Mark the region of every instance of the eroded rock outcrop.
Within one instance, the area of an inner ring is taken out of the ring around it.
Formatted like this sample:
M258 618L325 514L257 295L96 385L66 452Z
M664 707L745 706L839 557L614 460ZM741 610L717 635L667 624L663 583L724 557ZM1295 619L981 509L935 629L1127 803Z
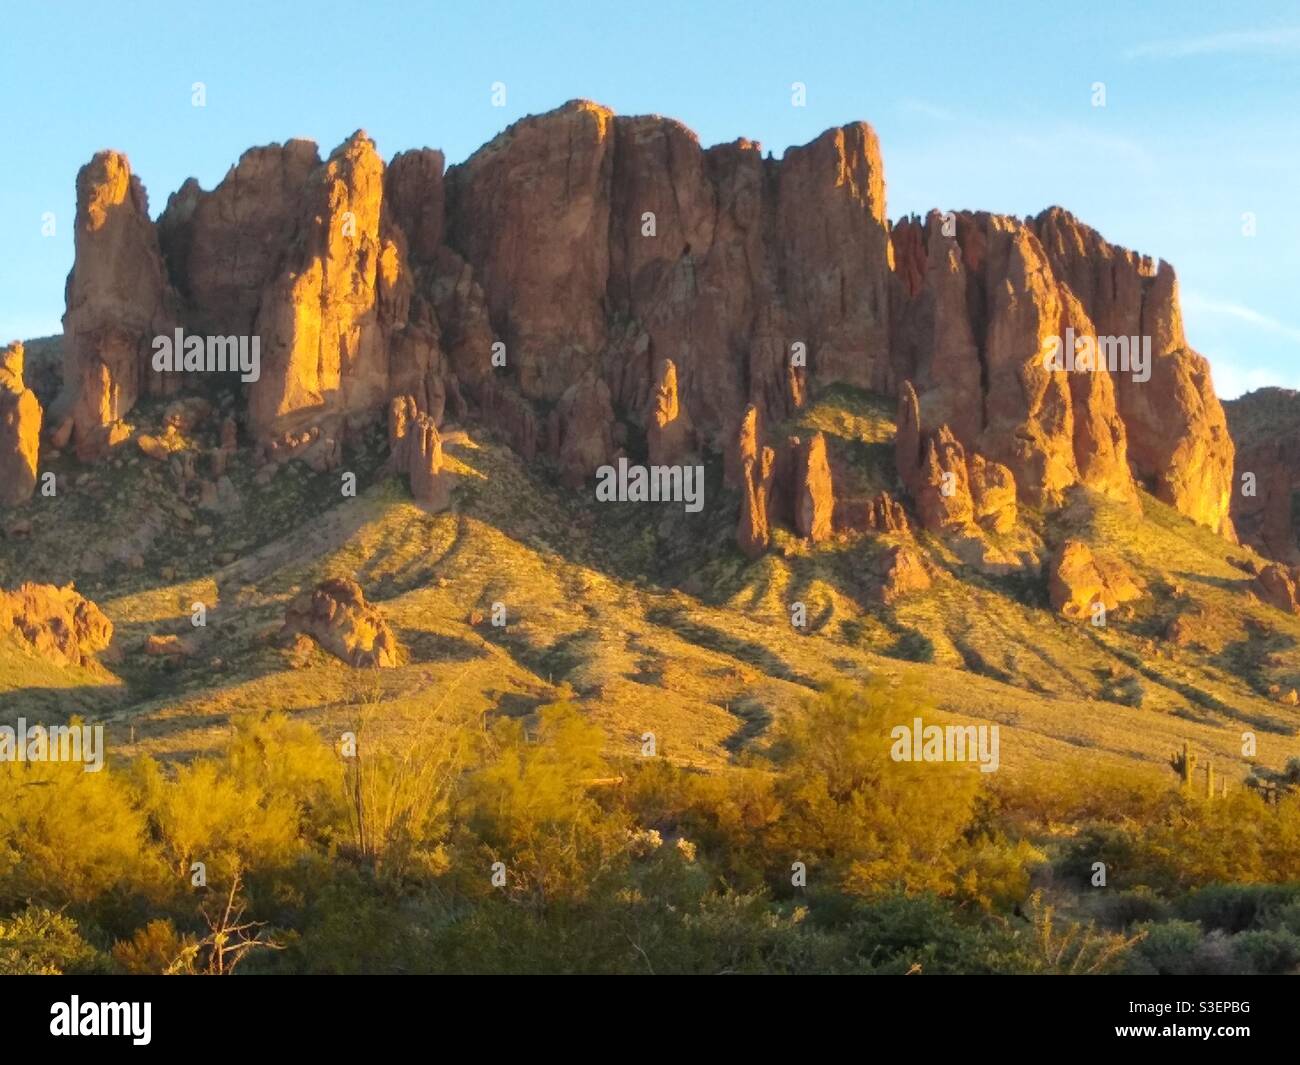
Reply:
M388 466L394 473L407 474L414 499L435 513L444 510L450 505L453 476L444 469L441 434L432 418L420 411L412 396L399 396L390 401L388 420L389 454Z
M383 164L370 139L358 131L315 170L307 185L291 252L262 299L255 328L262 341L261 377L249 387L249 425L256 437L274 437L327 415L345 418L378 411L388 395L388 337L396 318L405 319L402 288L406 269L396 244L381 231Z
M986 459L981 455L975 454L969 460L968 467L973 516L976 523L985 528L1000 533L1008 533L1016 526L1017 513L1016 486L1012 472L1005 466Z
M606 337L606 321L602 302L609 271L610 180L613 166L613 112L592 102L576 101L548 114L521 119L448 174L449 241L470 262L486 294L488 309L503 336L524 397L556 401L586 370L595 368Z
M742 497L736 537L740 550L750 558L757 558L766 551L770 543L769 514L770 498L776 466L776 455L774 449L761 445L757 408L750 406L738 427L735 445L729 452L729 463L737 472L735 476L741 488Z
M792 495L795 532L814 543L825 541L832 535L832 520L834 509L834 497L831 473L824 435L818 431L799 443L794 457Z
M1123 565L1109 558L1095 556L1089 547L1081 541L1066 541L1049 563L1049 592L1052 608L1067 618L1091 618L1098 605L1110 612L1125 602L1138 598L1142 593L1141 587Z
M886 210L884 169L875 132L863 122L827 131L808 145L787 150L779 168L778 223L786 285L781 300L799 324L799 335L790 338L808 343L809 363L820 383L841 382L890 394L895 389L889 362L889 289L892 267Z
M286 143L248 149L212 192L205 192L192 177L170 198L158 224L158 239L174 285L181 298L188 327L197 334L252 335L265 291L281 270L302 216L310 177L321 164L315 143L292 139Z
M387 168L366 135L358 132L322 162L314 145L300 140L249 150L211 193L187 181L153 227L141 188L118 153L98 155L79 178L78 260L69 283L67 398L48 421L87 455L102 452L143 387L170 387L141 372L147 341L178 316L190 331L258 336L262 377L246 388L247 429L262 454L333 467L356 429L403 395L438 429L446 418L476 417L527 458L547 452L570 485L618 452L627 426L644 426L650 462L674 464L695 451L726 451L726 483L749 493L754 486L733 446L749 410L775 426L835 382L899 396L899 477L927 529L1008 531L1020 504L1053 509L1075 485L1130 501L1139 482L1186 515L1230 537L1231 442L1203 360L1185 346L1172 270L1111 245L1058 208L1029 221L969 211L887 222L883 165L875 133L861 122L830 130L775 161L750 140L704 148L684 125L658 116L619 117L589 100L520 120L450 171L433 148L400 153ZM1151 338L1150 380L1131 370L1058 370L1044 363L1044 347L1068 334ZM796 454L776 442L766 512L797 527ZM750 457L761 474L761 442Z
M0 591L0 634L12 633L42 658L59 665L82 665L90 662L95 654L107 648L112 640L113 625L94 603L77 593L71 584L64 586L25 583L12 592Z
M918 398L910 382L904 382L900 399L895 442L895 461L900 478L917 511L921 527L936 532L959 530L970 526L975 516L965 450L946 424L931 433L921 429Z
M174 377L152 373L150 361L153 338L171 332L175 320L174 296L166 275L144 188L121 153L108 151L97 154L78 174L74 265L67 284L64 323L64 391L55 405L55 423L66 423L78 456L84 459L96 459L129 435L120 424L143 393L162 393L177 386Z
M1109 244L1056 207L1030 222L981 213L952 213L900 221L892 235L896 266L891 345L895 372L913 378L918 396L918 431L926 434L946 424L968 453L977 453L1010 469L1020 498L1035 506L1059 507L1071 485L1082 484L1114 499L1136 500L1135 479L1192 519L1232 537L1227 510L1233 448L1203 359L1187 348L1177 304L1177 288L1172 270ZM1091 347L1067 352L1064 345L1081 337ZM1137 364L1146 343L1152 354L1147 366ZM1063 357L1055 367L1045 360L1054 349Z
M657 382L646 418L647 447L649 462L653 465L679 465L694 449L694 430L688 413L679 398L676 367L672 360L666 359L661 363L657 376Z
M776 458L774 450L769 447L762 447L757 454L743 459L743 495L737 531L737 542L741 551L752 559L760 557L767 549L770 543L770 533L768 513Z
M1233 448L1222 406L1212 390L1208 362L1189 348L1184 335L1175 272L1168 262L1157 263L1111 244L1060 208L1051 208L1033 221L1055 272L1070 286L1101 337L1128 338L1131 344L1150 342L1149 378L1127 371L1112 374L1118 411L1126 431L1128 460L1155 495L1197 522L1235 540L1230 513Z
M779 522L814 544L830 539L834 532L837 508L825 436L819 432L803 436L789 436L775 446L764 446L758 407L749 406L726 453L727 476L736 478L742 495L736 542L749 557L758 557L769 547L771 526ZM842 523L851 519L842 506L838 512Z
M887 549L876 562L874 568L879 581L879 597L887 606L908 595L928 589L933 582L923 559L917 551L906 545L894 545Z
M35 393L26 387L24 379L24 345L20 342L14 342L0 351L0 505L17 506L30 500L36 488L43 411Z
M874 496L866 499L837 498L836 505L835 526L847 530L880 534L907 534L911 530L904 506L888 492L881 492Z
M399 664L399 644L380 611L366 601L362 589L356 582L346 578L334 578L322 582L314 589L299 594L288 606L280 635L283 642L299 634L310 636L324 649L355 668L390 668Z

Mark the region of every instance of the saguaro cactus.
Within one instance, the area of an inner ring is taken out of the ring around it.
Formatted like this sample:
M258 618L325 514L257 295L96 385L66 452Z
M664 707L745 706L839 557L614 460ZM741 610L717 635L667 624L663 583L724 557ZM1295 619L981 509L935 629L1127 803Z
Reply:
M1197 762L1196 756L1191 753L1189 744L1184 742L1181 754L1175 751L1170 758L1170 765L1179 776L1184 789L1190 789Z

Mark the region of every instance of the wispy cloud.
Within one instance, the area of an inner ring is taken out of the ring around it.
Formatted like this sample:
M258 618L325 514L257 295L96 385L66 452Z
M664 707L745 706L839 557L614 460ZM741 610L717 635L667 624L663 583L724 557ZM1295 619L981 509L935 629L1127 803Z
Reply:
M954 120L956 116L950 110L922 99L914 98L905 98L899 104L899 109L904 113L917 115L939 121L949 122Z
M1247 323L1263 331L1300 343L1300 328L1293 327L1243 304L1231 301L1215 300L1193 293L1188 293L1183 298L1182 303L1183 311L1195 314L1204 314L1228 317Z
M1019 145L1025 152L1034 154L1045 160L1086 157L1105 161L1108 166L1127 170L1146 177L1155 177L1159 173L1156 160L1141 143L1133 139L1107 133L1079 123L1066 123L1044 130L1036 129L1031 132L1017 132L1008 137L1008 142Z
M1131 59L1141 58L1172 59L1221 54L1287 54L1300 50L1300 27L1280 27L1269 29L1228 31L1200 37L1169 39L1144 43L1127 51L1124 58Z

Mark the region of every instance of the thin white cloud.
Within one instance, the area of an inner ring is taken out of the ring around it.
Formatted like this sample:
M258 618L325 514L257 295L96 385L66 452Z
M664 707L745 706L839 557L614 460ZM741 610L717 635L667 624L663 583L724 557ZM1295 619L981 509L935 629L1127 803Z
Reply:
M905 113L918 115L939 121L949 122L954 120L956 116L949 110L925 100L916 98L906 98L900 102L899 109Z
M1286 324L1276 319L1237 302L1210 299L1195 293L1186 293L1181 301L1184 312L1230 317L1249 324L1263 331L1300 343L1300 329Z
M1285 54L1300 50L1300 27L1280 27L1269 29L1231 31L1194 38L1169 39L1144 43L1127 51L1124 58L1131 59L1141 58L1174 59L1219 54Z
M1158 168L1155 158L1136 140L1108 133L1074 122L1060 125L1048 131L1018 132L1008 136L1007 141L1021 146L1026 153L1045 161L1084 156L1106 160L1112 169L1128 170L1149 178L1158 177Z

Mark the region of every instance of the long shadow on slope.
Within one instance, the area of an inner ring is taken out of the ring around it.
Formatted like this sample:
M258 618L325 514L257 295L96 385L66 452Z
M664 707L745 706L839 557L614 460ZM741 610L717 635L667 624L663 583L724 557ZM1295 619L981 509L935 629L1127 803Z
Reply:
M743 699L725 706L728 712L739 719L741 723L737 730L724 740L723 747L734 755L764 733L772 722L772 714L754 699Z
M1180 695L1195 707L1212 711L1260 730L1289 736L1293 730L1291 724L1284 720L1257 712L1247 711L1226 702L1196 686L1165 675L1148 664L1142 656L1132 651L1105 645L1095 633L1087 632L1088 636L1106 651L1149 680ZM1195 721L1213 722L1208 716L1203 718L1192 708L1176 711L1177 715Z
M673 630L688 641L744 661L758 668L768 675L815 690L821 687L819 682L791 668L784 660L767 648L742 639L725 631L686 617L683 609L675 607L652 607L646 613L647 621Z
M1183 571L1177 571L1169 574L1169 579L1195 583L1222 590L1241 594L1249 589L1251 582L1250 578L1230 578Z
M586 661L585 657L577 648L592 637L590 629L580 629L562 636L542 649L522 637L514 635L508 627L484 626L484 639L505 651L512 658L538 677L552 684L563 681Z
M93 473L104 480L105 491L97 499L85 492L61 493L43 508L30 543L0 540L0 571L28 580L60 584L73 581L94 600L103 601L149 592L201 578L240 573L261 552L270 551L274 566L298 555L304 547L295 535L327 521L337 522L344 539L365 519L363 506L346 513L358 500L340 501L337 474L312 472L299 463L288 463L269 485L256 485L251 449L240 449L227 472L243 505L216 512L200 509L191 499L188 504L170 480L149 480L150 461L128 455L135 463L116 473L102 467ZM140 548L145 570L134 570L107 548L127 542L143 515L156 512L165 523L162 532ZM349 448L345 465L367 489L375 482L380 463L374 446L364 449ZM232 545L239 545L237 560L223 565L214 560ZM182 525L170 509L184 502L193 525ZM86 561L88 551L102 564L92 571L77 564ZM213 530L206 539L196 539L194 528L201 525ZM166 566L176 573L165 579L159 573ZM70 476L88 472L70 465ZM32 545L45 546L45 551L32 551ZM277 549L285 558L273 559Z
M467 535L468 517L457 513L455 533L447 547L438 554L421 555L408 561L400 571L377 575L380 568L385 565L390 555L388 548L402 546L405 530L392 530L385 533L372 553L354 573L354 577L366 590L367 596L376 601L393 598L428 585L440 566L444 566L464 551L469 541Z
M1274 630L1254 629L1257 634L1225 645L1219 653L1211 657L1209 661L1224 671L1240 677L1262 697L1266 697L1270 684L1276 683L1281 687L1291 688L1300 685L1300 677L1294 673L1269 675L1270 657L1282 652L1294 650L1298 642L1293 637Z
M118 708L125 695L125 688L116 684L72 687L50 687L28 686L13 688L0 692L0 723L11 722L20 716L26 717L31 725L65 723L72 715L79 715L91 720ZM42 715L39 722L31 717L34 712Z
M126 705L144 703L162 696L182 698L192 691L215 689L228 679L243 683L285 668L272 650L254 638L253 632L283 619L283 607L276 603L244 608L237 615L233 606L216 604L209 610L205 627L195 628L186 613L144 621L119 622L115 629L113 644L123 655L114 667L127 689ZM177 635L190 646L190 654L177 658L147 656L141 649L150 635ZM216 658L222 659L222 667L215 671L211 663Z
M398 642L410 652L409 663L414 664L433 662L462 663L483 657L483 651L468 640L453 636L407 627L391 625Z

